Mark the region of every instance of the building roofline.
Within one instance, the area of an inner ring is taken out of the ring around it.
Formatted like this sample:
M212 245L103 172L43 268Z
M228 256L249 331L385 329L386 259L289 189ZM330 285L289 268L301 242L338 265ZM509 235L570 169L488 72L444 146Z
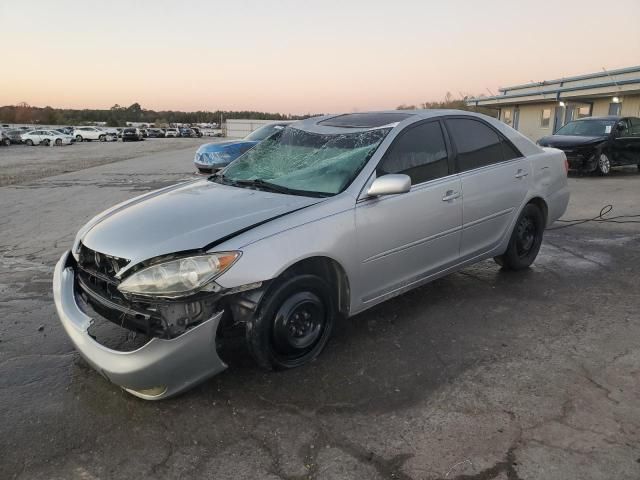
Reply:
M628 73L640 72L640 66L632 66L634 67L629 67L586 74L561 78L552 80L546 80L539 82L535 82L499 88L498 91L505 92L510 90L514 90L546 85L564 82L568 82L596 78Z
M633 84L640 84L640 76L639 78L616 81L610 81L602 83L586 85L551 88L549 89L532 92L528 92L507 94L485 97L477 97L466 99L467 105L474 104L478 105L479 102L507 100L525 97L530 97L543 96L539 100L557 101L561 99L560 93L610 87L616 87ZM543 98L547 95L555 95L555 98Z

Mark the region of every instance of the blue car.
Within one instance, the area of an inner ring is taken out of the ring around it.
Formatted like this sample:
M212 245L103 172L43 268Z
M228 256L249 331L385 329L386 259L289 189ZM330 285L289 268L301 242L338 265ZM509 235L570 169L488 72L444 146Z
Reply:
M205 174L212 173L224 167L261 141L267 138L276 132L282 129L291 122L278 122L266 125L254 131L241 140L233 140L222 142L205 144L200 147L195 154L194 163L199 172Z

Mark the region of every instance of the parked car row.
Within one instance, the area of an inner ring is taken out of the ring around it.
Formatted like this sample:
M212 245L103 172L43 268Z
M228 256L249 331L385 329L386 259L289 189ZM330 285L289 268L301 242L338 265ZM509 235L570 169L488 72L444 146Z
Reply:
M39 128L20 127L16 128L4 127L0 129L0 145L7 146L13 144L40 145L68 145L76 142L95 141L107 142L122 139L122 141L140 141L146 138L155 138L176 137L191 138L202 137L202 132L198 127L162 128L144 128L132 127L116 128L89 126L77 126L79 127Z

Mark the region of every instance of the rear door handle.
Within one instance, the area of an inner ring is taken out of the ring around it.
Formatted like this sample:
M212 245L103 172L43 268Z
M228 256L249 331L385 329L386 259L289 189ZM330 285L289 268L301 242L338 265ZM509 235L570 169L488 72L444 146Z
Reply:
M519 169L514 177L518 179L526 177L528 174L529 173L521 169Z
M448 190L442 198L442 201L451 201L456 199L460 197L460 192L458 191Z

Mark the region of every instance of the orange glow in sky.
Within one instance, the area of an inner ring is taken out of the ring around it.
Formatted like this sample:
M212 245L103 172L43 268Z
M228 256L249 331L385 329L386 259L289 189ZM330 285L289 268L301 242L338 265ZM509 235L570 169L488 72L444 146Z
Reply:
M77 108L106 108L138 102L145 108L184 110L255 110L298 114L394 108L398 105L443 99L447 91L456 96L496 93L498 87L640 64L640 0L616 0L614 9L600 1L504 1L335 0L311 1L152 1L32 0L0 3L0 39L3 55L0 79L0 106L24 101L32 105Z

